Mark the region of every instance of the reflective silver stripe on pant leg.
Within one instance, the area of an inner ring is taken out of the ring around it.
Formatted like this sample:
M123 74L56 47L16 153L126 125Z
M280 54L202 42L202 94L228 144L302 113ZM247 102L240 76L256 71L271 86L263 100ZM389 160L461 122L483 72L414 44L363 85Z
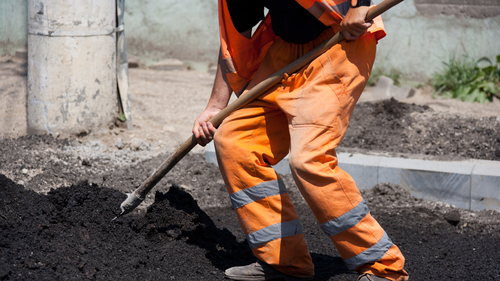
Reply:
M390 238L388 236L386 232L382 237L376 244L357 255L348 259L344 260L349 270L353 270L367 263L374 262L380 260L390 248L394 245Z
M263 182L255 186L251 187L247 189L241 190L230 195L231 202L234 209L236 209L245 205L265 198L271 196L282 194L287 192L285 185L281 179L276 180L267 182Z
M358 205L346 213L339 217L324 223L320 224L321 229L329 236L333 236L350 228L354 226L365 217L369 213L369 209L364 200L362 200Z
M284 222L275 224L264 228L249 234L246 237L250 247L252 249L274 240L281 238L302 234L302 229L299 220L294 220L292 221Z

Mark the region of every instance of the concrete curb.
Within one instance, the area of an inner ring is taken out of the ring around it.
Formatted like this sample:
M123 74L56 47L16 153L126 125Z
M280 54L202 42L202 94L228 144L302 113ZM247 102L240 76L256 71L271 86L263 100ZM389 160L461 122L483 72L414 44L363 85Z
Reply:
M436 161L416 159L409 159L358 154L338 153L339 166L354 178L359 189L368 189L379 183L390 183L397 184L407 190L415 197L433 201L443 201L461 208L475 211L487 209L500 209L500 162L483 160L451 161ZM290 174L288 156L274 167L279 174ZM205 161L217 164L214 146L211 144L206 147L205 156Z

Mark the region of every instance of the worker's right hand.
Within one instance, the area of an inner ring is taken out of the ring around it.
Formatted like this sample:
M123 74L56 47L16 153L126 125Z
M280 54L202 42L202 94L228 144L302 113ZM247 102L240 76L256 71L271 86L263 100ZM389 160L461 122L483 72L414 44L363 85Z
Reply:
M365 33L371 26L374 22L365 22L366 16L371 7L365 6L359 7L351 7L348 11L346 15L340 24L341 30L343 35L346 40L354 40L358 38Z
M208 122L211 118L221 111L221 109L213 108L208 108L203 111L195 121L193 127L192 131L197 140L198 144L202 146L206 146L207 144L213 140L216 130L212 123Z

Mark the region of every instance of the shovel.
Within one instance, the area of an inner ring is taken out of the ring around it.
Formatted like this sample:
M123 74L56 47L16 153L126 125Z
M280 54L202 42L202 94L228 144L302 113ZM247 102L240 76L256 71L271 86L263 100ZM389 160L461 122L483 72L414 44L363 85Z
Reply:
M268 77L217 114L208 121L217 128L227 116L246 105L269 89L283 79L285 73L291 74L299 70L332 47L345 39L341 32L338 33L295 61ZM193 134L166 160L160 166L155 172L151 175L132 193L127 193L127 199L120 205L121 213L116 217L113 220L132 211L141 203L152 188L193 148L197 145L197 140ZM386 0L369 10L365 21L370 21L392 7L404 0Z

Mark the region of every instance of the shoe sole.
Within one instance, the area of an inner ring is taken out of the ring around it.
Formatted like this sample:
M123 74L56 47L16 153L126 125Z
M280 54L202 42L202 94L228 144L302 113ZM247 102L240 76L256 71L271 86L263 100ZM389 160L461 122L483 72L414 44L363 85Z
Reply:
M301 278L292 276L285 275L287 276L266 277L258 276L244 276L236 275L228 276L230 275L225 275L226 280L227 279L241 281L259 281L274 280L295 281L302 281L313 280L315 276L305 278Z

